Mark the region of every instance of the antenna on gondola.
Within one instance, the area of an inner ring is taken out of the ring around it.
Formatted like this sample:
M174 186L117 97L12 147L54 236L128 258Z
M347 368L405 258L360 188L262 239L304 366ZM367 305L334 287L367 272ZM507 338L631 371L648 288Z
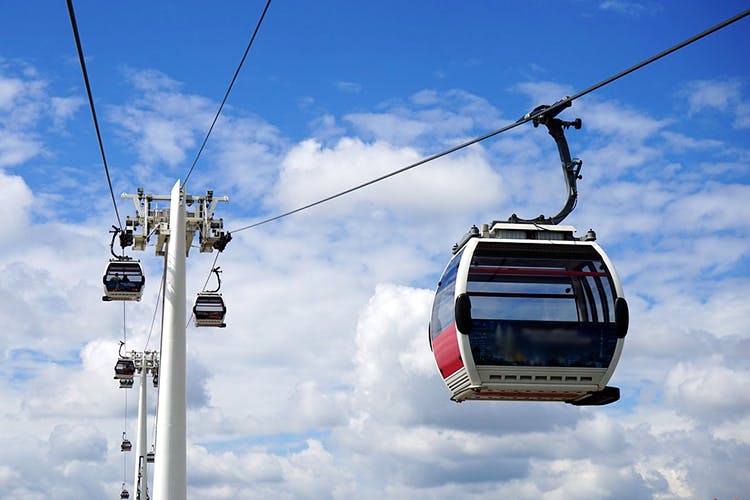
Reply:
M526 120L533 116L532 123L535 128L542 124L546 126L550 134L556 142L566 183L567 199L565 204L558 214L551 217L539 216L534 219L523 219L514 214L507 220L512 223L545 224L556 225L563 221L572 211L575 207L577 202L577 180L581 179L580 171L582 166L582 160L571 157L564 130L572 126L578 131L583 124L580 118L570 121L564 121L555 117L561 112L572 105L572 101L567 97L551 105L540 105L522 117L519 121Z

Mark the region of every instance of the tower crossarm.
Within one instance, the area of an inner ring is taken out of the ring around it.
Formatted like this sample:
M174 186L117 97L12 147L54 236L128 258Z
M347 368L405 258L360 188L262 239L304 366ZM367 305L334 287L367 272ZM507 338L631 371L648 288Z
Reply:
M138 188L137 194L122 193L121 197L131 199L135 205L136 216L127 216L125 232L133 236L133 250L144 250L151 237L156 236L155 246L157 255L164 255L170 231L169 224L169 208L158 208L156 201L170 201L170 195L161 195L145 194L142 188ZM200 252L211 253L225 233L222 218L214 219L213 215L219 202L229 202L228 196L215 197L212 190L208 190L205 195L196 196L182 193L187 208L185 221L186 225L186 255L188 254L196 232L198 233Z

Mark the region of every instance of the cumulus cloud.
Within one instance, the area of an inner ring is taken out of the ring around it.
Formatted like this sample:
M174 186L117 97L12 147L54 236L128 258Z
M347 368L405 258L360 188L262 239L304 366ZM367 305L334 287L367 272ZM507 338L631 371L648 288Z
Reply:
M734 117L733 126L739 129L750 128L750 119L747 112L750 108L750 104L742 94L743 84L736 80L698 80L686 83L682 93L688 104L688 113L692 116L707 111L733 112Z
M723 359L719 358L707 359L702 363L680 363L668 373L666 381L666 394L676 402L687 414L702 417L708 417L715 421L735 420L737 416L742 415L750 408L750 397L743 389L750 380L750 367L746 366L736 367L727 367Z
M290 150L283 162L276 193L281 209L294 208L369 181L420 160L422 156L412 148L397 148L386 142L379 141L369 144L355 138L342 138L330 149L313 140L307 140ZM496 201L502 195L492 188L503 184L478 150L455 157L438 160L431 165L349 196L343 201L330 204L335 213L353 204L381 206L387 199L389 210L415 215L429 212L434 213L436 199L442 200L437 209L446 212L466 210ZM410 178L408 183L402 180L406 177Z

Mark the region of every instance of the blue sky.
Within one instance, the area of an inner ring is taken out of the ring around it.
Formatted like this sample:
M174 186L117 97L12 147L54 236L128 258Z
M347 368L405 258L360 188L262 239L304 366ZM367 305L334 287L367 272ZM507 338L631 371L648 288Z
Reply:
M425 338L433 288L457 239L472 225L517 214L530 217L557 212L565 198L556 150L546 132L527 125L336 201L255 229L238 232L220 261L229 327L218 332L188 327L188 497L193 498L733 498L750 491L750 397L749 225L745 215L750 197L750 21L746 19L575 102L562 118L582 117L584 128L568 133L572 154L584 160L578 207L567 221L583 232L592 227L619 270L631 308L631 329L612 384L622 388L622 401L603 408L579 408L549 403L451 403ZM564 1L560 2L277 2L273 4L189 184L194 195L209 189L231 198L218 212L230 230L303 205L506 125L537 106L575 93L745 9L741 2ZM64 2L9 3L0 18L0 217L1 323L0 496L18 498L104 498L116 496L123 480L122 430L135 437L135 395L116 388L111 375L124 322L121 304L101 303L101 276L108 258L109 228L115 222ZM163 195L187 172L263 8L263 2L108 2L79 1L75 8L116 195L138 189ZM151 249L140 256L148 276L143 302L126 306L128 348L156 348L158 335L149 336L162 264ZM214 258L194 251L188 262L188 294L199 291ZM132 482L131 457L126 457L125 480ZM123 218L133 206L119 202ZM150 394L151 427L156 395Z

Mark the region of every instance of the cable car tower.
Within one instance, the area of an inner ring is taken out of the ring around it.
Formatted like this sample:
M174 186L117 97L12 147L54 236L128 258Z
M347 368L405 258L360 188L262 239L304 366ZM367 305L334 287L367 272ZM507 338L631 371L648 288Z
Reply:
M127 217L121 240L131 245L134 250L143 250L154 237L156 255L165 257L165 283L161 351L155 374L158 378L159 390L156 450L159 458L155 460L153 497L159 499L186 499L186 349L185 262L197 232L200 252L222 251L231 238L230 233L224 231L222 219L213 219L214 212L218 202L229 202L228 197L215 197L210 189L204 197L185 194L178 179L169 195L145 194L141 187L136 194L122 194L123 199L130 198L133 202L137 215ZM143 439L138 439L139 446L143 442L136 467L143 486L145 482L145 465L147 458L144 432ZM157 201L169 201L169 208L157 208ZM140 419L142 409L145 413L145 402L141 400Z
M115 365L115 379L120 381L120 388L128 389L133 387L135 376L140 375L138 415L135 461L134 490L136 500L144 500L148 499L147 486L147 473L146 466L148 454L146 450L147 446L147 403L146 392L148 375L152 375L154 388L158 387L159 373L159 351L148 351L123 353L122 348L125 343L121 341L118 359ZM121 452L130 452L133 448L124 431L121 446ZM123 493L130 494L123 485ZM130 383L123 384L124 380Z

